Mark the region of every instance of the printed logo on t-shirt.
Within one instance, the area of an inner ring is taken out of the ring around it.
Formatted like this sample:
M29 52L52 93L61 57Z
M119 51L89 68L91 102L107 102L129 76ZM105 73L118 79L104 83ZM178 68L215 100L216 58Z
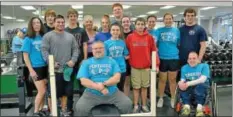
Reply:
M189 33L189 35L195 35L195 30L190 30Z
M171 32L163 32L165 33L161 33L161 37L162 41L168 41L175 42L177 37L175 36L177 35Z
M117 57L122 57L124 48L121 46L113 46L109 48L109 53L110 57L114 57L112 58Z
M40 51L42 41L40 40L36 40L38 41L34 41L32 44L38 52L39 51Z
M144 41L134 41L133 44L133 46L148 46L148 42Z
M201 76L201 72L194 72L190 73L186 73L185 76L188 80L194 80L200 77Z
M82 34L80 33L75 33L73 34L77 42L79 47L81 47L82 43Z
M91 64L89 67L90 74L93 76L98 75L102 76L109 75L109 74L111 70L111 64Z

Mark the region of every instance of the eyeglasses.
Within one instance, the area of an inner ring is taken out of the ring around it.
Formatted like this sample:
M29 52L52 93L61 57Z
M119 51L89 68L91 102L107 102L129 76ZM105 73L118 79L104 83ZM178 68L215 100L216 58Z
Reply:
M92 48L93 50L104 49L104 47L99 47L97 48Z

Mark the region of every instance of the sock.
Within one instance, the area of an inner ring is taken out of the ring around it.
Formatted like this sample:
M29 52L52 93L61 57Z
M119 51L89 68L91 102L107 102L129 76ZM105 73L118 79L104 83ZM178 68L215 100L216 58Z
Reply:
M163 97L160 97L161 100L163 100Z
M197 110L202 110L202 105L200 104L197 105Z
M134 105L134 108L138 108L138 105Z

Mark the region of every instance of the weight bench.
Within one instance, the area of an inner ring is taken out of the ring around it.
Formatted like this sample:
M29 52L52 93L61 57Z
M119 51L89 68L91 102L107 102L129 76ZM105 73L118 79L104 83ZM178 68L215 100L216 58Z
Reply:
M90 115L91 117L98 116L120 116L120 113L118 109L115 105L111 104L100 104L102 105L98 105L92 108Z

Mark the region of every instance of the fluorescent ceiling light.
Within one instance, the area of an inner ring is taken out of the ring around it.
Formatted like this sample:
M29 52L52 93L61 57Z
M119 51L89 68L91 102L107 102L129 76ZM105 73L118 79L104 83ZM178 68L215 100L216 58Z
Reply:
M78 11L78 14L83 14L83 11Z
M83 18L78 18L79 21L83 20Z
M24 22L26 20L20 19L15 20L19 22Z
M42 16L40 17L44 19L44 16Z
M173 15L173 17L176 17L178 15Z
M183 12L178 13L182 15L185 13Z
M177 6L163 6L165 7L160 7L160 9L170 9L175 7Z
M26 10L34 10L36 9L32 6L22 6L20 7Z
M157 11L151 11L147 12L147 14L155 14L159 12Z
M207 10L212 9L217 7L204 7L199 10Z
M31 13L34 13L32 14L39 15L39 10L37 10Z
M129 5L123 5L123 9L128 9L132 6Z
M134 21L138 18L133 17L132 19L131 17L131 21Z
M146 17L148 15L138 15L140 16L136 16L139 17Z
M205 17L201 15L200 17L199 15L200 18ZM198 18L198 16L195 17Z
M17 19L14 17L8 16L4 16L1 18L8 19Z
M82 18L83 18L83 15L80 15L77 17Z
M72 5L72 8L77 9L83 9L83 5Z
M163 18L164 17L161 17L157 18L157 20L162 20Z

